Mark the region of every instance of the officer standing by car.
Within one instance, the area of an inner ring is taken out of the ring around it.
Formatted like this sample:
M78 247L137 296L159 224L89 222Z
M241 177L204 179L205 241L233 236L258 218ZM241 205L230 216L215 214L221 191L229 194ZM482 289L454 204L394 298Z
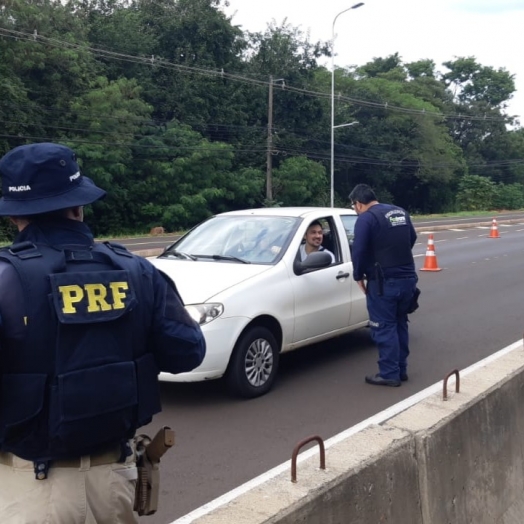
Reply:
M14 148L0 160L3 196L0 200L0 216L9 216L19 231L14 244L0 251L0 522L4 524L49 522L55 524L136 522L133 506L137 473L132 442L136 429L150 422L161 409L157 376L160 371L175 373L190 371L202 363L206 344L199 326L189 317L173 284L146 260L132 254L117 244L94 242L92 234L83 221L83 207L105 196L105 192L80 173L74 152L66 146L52 143L38 143Z
M368 185L358 184L350 193L349 198L358 216L355 226L355 234L352 249L353 277L365 294L369 316L372 337L378 348L379 356L378 364L379 370L377 374L366 376L366 382L373 385L400 386L402 381L408 380L407 367L407 360L409 353L408 315L414 299L418 278L416 272L412 252L417 236L409 215L404 209L393 205L379 203L374 192Z

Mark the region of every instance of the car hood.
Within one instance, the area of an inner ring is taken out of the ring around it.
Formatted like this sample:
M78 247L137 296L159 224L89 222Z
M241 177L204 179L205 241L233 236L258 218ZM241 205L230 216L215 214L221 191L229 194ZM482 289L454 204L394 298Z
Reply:
M185 304L191 304L204 303L219 293L244 281L271 269L273 266L214 261L193 261L156 258L151 260L152 264L167 275L174 281Z

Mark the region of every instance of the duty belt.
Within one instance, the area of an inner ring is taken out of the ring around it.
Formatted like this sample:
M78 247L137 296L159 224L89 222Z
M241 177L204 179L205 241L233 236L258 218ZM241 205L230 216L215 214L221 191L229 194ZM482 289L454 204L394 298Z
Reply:
M109 464L120 461L121 456L121 449L119 445L114 448L98 453L87 455L91 466L97 466ZM82 457L76 457L78 458L62 459L53 460L49 461L52 467L65 468L80 468L81 466ZM0 464L12 467L16 456L8 452L0 452Z

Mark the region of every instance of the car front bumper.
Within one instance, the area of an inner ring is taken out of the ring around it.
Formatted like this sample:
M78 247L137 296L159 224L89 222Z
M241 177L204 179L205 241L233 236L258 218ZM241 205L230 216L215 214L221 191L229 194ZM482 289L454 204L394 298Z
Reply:
M225 374L233 349L240 334L251 319L244 317L231 317L227 318L218 318L201 327L206 341L206 354L203 361L200 366L189 372L174 374L163 372L159 373L159 380L173 382L195 382L219 378Z

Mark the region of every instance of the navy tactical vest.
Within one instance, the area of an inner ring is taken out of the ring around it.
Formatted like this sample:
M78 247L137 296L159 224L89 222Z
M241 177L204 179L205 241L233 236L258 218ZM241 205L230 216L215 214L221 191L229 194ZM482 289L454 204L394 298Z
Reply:
M401 266L413 263L409 222L409 218L406 212L401 208L390 206L386 208L375 205L370 207L368 211L375 216L380 226L378 234L373 240L373 250L374 262L378 263L383 269L393 267Z
M20 279L25 302L24 337L15 339L0 339L0 448L28 460L45 460L89 454L133 436L137 427L148 423L154 414L161 411L157 378L158 372L152 353L146 351L152 320L154 301L151 270L121 246L113 244L97 244L76 250L56 249L48 245L23 242L0 250L0 259L13 265Z

